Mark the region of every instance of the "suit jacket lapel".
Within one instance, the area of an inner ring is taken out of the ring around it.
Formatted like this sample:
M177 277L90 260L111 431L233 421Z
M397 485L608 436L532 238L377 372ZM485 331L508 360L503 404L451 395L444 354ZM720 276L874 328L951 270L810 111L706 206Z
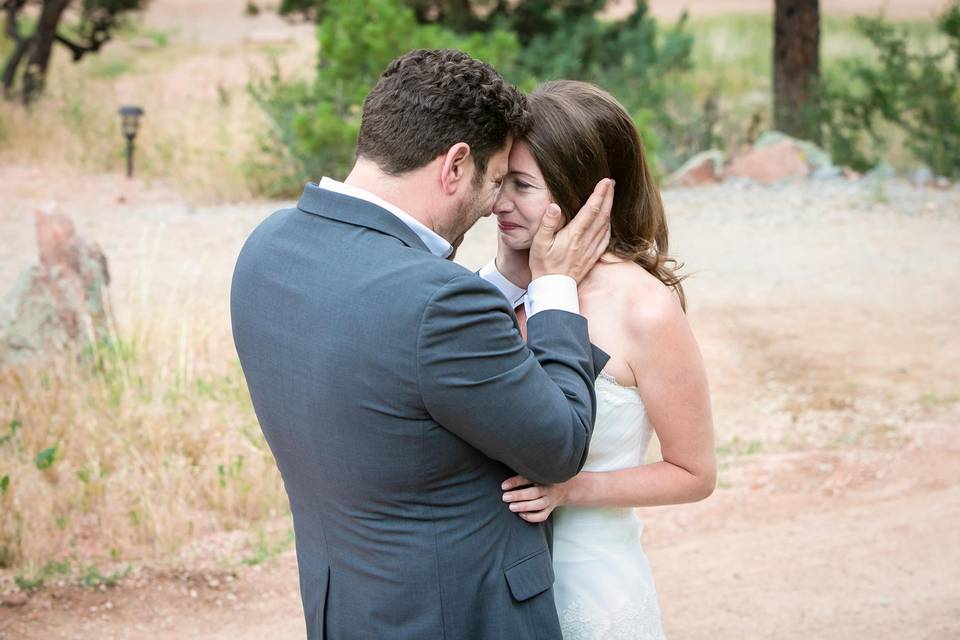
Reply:
M390 212L370 202L321 188L316 183L307 183L297 206L302 211L357 226L366 227L397 238L407 246L429 252L428 248L416 233L401 220Z

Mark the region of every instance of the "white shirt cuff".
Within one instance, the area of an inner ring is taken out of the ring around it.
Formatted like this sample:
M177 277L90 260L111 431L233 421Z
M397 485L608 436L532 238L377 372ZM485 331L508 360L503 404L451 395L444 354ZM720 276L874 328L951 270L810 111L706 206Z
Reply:
M530 283L524 302L526 315L528 319L540 311L553 310L561 310L580 315L579 301L576 281L570 276L554 274L539 277Z
M495 260L492 260L479 271L480 278L481 277L498 288L504 296L511 304L513 309L520 304L526 291L513 283L500 273L496 266Z

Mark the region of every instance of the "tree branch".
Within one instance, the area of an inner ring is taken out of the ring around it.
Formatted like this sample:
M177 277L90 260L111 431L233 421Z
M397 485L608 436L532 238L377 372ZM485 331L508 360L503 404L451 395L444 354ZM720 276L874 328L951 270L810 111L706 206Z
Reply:
M28 0L4 0L0 7L5 14L5 33L15 44L14 48L4 65L0 80L2 84L4 97L8 99L12 97L12 91L18 68L33 41L33 37L25 37L20 33L18 15Z
M111 36L108 31L95 31L90 43L86 44L79 44L72 41L58 32L56 35L56 40L71 50L74 62L79 61L85 54L90 53L97 52L103 44L110 40Z
M6 35L14 41L18 45L26 39L20 33L19 29L18 14L26 4L26 0L5 0L0 8L6 13L5 30Z
M17 69L32 42L32 37L27 37L19 40L4 67L2 75L2 82L4 97L8 99L12 97L12 91Z

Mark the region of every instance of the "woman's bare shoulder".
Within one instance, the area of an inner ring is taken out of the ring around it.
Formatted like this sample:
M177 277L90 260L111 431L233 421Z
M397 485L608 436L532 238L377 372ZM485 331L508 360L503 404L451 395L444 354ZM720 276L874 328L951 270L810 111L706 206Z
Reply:
M623 303L620 307L625 327L629 333L639 338L652 335L678 322L686 324L686 318L675 291L639 265L630 261L605 265L606 269L603 275L606 285L617 292L617 296Z

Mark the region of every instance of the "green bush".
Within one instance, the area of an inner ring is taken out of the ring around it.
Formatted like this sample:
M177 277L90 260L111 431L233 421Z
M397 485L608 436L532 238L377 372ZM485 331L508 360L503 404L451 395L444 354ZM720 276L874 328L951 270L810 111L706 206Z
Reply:
M519 60L521 75L543 81L557 79L575 79L594 83L615 95L634 116L647 147L647 152L654 164L670 168L679 163L672 155L685 152L683 142L691 123L679 117L669 105L676 101L679 77L691 68L693 41L686 29L685 15L671 28L662 31L648 12L646 2L638 2L633 13L620 22L599 21L592 6L604 3L564 2L547 2ZM518 5L514 21L524 25L520 18L537 4L528 0ZM532 27L520 32L530 32Z
M271 122L271 129L262 142L260 157L247 163L247 176L254 191L269 196L296 195L306 181L325 175L342 179L352 166L363 99L391 60L414 48L457 48L492 64L502 72L511 70L519 48L516 38L503 30L462 36L436 25L421 25L416 21L413 11L399 0L370 0L361 4L348 0L329 0L316 30L320 48L318 69L313 83L284 81L277 72L267 80L251 85L252 94Z
M306 180L323 175L343 177L352 165L363 100L389 61L413 48L458 48L492 64L510 81L529 91L541 81L563 78L591 81L614 94L635 117L653 164L672 168L688 150L686 141L695 116L678 118L668 104L676 99L676 77L691 67L692 38L685 30L685 17L669 30L660 30L642 1L631 15L620 22L601 22L595 16L601 0L524 0L507 9L498 6L485 21L474 21L477 30L464 34L454 33L452 21L423 24L414 11L418 3L407 0L370 0L361 4L345 0L288 0L282 5L287 14L299 12L318 21L319 66L313 83L288 82L277 75L250 88L272 124L271 130L261 143L259 159L248 162L247 176L254 191L268 196L295 195ZM658 162L658 154L670 152L667 162Z
M905 144L915 157L940 175L960 178L960 74L960 1L955 0L938 21L938 29L947 44L936 51L911 47L907 31L879 18L858 18L857 27L875 49L875 62L850 61L824 80L822 120L824 136L836 162L862 169L875 165L887 149L887 140L882 132L884 123L902 131L905 136Z

